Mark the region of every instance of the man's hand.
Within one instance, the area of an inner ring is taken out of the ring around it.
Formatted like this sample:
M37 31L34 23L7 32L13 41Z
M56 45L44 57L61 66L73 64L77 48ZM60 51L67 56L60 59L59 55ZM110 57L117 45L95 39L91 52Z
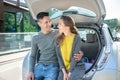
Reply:
M34 80L34 76L33 72L29 72L28 77L27 75L27 80Z
M78 51L80 52L75 54L74 55L75 60L80 61L83 55L83 52L82 51Z

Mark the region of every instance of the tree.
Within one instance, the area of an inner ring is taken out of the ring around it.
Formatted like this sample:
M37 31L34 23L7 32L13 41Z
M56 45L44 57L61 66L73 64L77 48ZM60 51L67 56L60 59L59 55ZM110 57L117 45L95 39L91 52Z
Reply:
M118 20L118 22L117 31L120 32L120 20Z
M6 13L4 13L5 23L5 31L8 32L14 32L15 22L15 17L13 13L4 12Z
M36 32L37 30L36 26L30 23L30 13L29 12L25 12L24 15L24 31L27 32Z

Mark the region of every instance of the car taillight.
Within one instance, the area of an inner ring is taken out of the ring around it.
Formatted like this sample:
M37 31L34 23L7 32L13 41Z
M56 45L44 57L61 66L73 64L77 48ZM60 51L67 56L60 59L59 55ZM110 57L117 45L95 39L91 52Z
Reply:
M110 46L106 46L105 50L103 54L104 54L103 57L100 62L100 65L98 66L99 70L103 69L105 65L105 63L106 63L108 58L110 54Z

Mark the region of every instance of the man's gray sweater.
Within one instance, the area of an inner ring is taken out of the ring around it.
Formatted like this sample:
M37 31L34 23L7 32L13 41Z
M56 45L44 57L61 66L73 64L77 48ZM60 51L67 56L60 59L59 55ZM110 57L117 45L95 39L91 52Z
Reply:
M30 60L29 65L30 63L29 71L32 71L33 72L35 64L36 59L37 51L40 50L39 53L40 54L39 58L38 63L47 64L51 64L58 65L58 62L57 57L55 51L55 46L53 45L54 43L55 37L58 32L58 31L53 30L47 34L43 34L42 32L39 32L38 35L33 36L31 43L31 51L30 58L29 62Z

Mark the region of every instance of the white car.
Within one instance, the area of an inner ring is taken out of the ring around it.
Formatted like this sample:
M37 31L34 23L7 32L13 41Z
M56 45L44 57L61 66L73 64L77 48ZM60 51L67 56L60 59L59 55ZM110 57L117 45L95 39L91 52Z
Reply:
M52 20L55 29L56 27L59 19L61 15L66 15L70 16L75 20L76 24L77 27L83 42L82 46L82 50L84 53L83 61L84 61L86 68L86 73L83 78L85 80L120 80L120 71L118 63L119 63L118 58L119 58L118 53L118 49L111 35L111 33L107 25L103 23L104 17L105 19L106 13L105 7L103 1L104 0L26 0L26 2L31 13L34 19L36 20L36 15L40 12L44 11L48 11ZM29 64L28 66L29 53L25 58L23 64L23 80L25 80L27 72L28 74Z

